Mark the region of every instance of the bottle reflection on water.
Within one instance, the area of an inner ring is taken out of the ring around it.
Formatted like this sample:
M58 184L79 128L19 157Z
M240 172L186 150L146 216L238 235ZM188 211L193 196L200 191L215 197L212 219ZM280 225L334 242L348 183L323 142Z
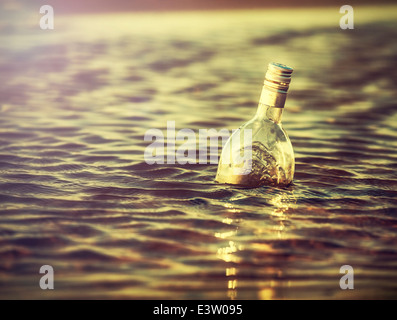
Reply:
M281 240L290 237L290 217L297 208L296 204L297 200L292 188L285 189L267 188L260 188L256 189L242 189L233 196L223 202L222 223L229 225L231 229L223 227L213 235L221 241L216 253L218 258L225 263L226 297L232 300L237 299L277 299L284 298L290 284L289 273L289 268L279 263L271 263L270 261L276 262L279 257L284 255L289 248L273 246L275 240ZM256 204L246 205L252 197L266 199L266 206ZM262 214L267 215L266 219L244 219L246 213L258 215ZM257 291L245 291L247 287L253 288L257 287ZM253 277L246 278L245 274L249 274ZM254 279L265 278L259 282Z
M266 75L256 115L250 120L233 133L223 148L215 180L220 183L232 184L249 187L258 187L264 185L279 185L284 186L289 184L293 181L295 163L292 145L288 136L281 125L281 118L293 69L285 65L270 62Z

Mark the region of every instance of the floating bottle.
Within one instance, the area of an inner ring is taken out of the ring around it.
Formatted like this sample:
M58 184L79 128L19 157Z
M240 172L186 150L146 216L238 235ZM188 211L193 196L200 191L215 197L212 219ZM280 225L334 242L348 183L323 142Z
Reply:
M220 183L232 184L247 187L257 187L265 185L273 185L285 186L291 183L294 175L295 161L292 145L288 136L281 124L281 119L293 68L277 63L270 63L266 75L256 114L252 119L233 132L222 151L215 180Z

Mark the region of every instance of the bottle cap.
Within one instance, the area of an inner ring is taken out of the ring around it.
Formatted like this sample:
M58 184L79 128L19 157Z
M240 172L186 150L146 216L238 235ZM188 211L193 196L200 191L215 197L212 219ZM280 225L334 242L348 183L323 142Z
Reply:
M265 78L264 85L271 89L272 89L281 93L287 93L289 86L290 81L291 83L291 75L293 71L293 68L279 63L271 62L273 63L269 63Z

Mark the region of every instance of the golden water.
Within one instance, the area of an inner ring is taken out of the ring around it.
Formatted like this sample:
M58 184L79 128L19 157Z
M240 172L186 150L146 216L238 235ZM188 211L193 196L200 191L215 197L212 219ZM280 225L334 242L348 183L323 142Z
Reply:
M397 284L397 83L396 8L355 8L355 30L340 30L338 8L319 9L168 13L140 13L55 17L55 31L38 30L38 13L21 18L2 16L0 30L0 298L180 298L203 299L363 298L396 297ZM279 61L296 68L283 118L283 124L294 146L297 167L293 184L286 188L241 189L215 183L216 164L146 165L142 155L148 143L142 139L147 129L154 128L165 130L167 121L176 121L177 129L235 129L255 114L265 68L270 61ZM46 263L55 268L55 291L39 289L39 268ZM353 266L356 274L354 290L341 291L339 268L346 264Z

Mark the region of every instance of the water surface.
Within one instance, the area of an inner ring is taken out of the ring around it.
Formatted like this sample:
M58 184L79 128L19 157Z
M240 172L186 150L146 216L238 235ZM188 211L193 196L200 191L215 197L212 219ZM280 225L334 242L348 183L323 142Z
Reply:
M37 13L22 18L3 17L0 27L0 249L0 298L40 298L284 299L397 298L397 66L397 30L395 7L382 9L355 9L355 30L340 30L338 9L275 10L55 16L55 31L39 30ZM142 157L149 142L142 138L149 128L167 129L167 121L175 121L176 129L235 129L255 114L266 67L272 60L295 67L283 121L295 150L296 172L293 184L286 188L241 189L215 183L216 164L177 164L147 165ZM42 265L52 265L55 271L55 291L39 289L39 270ZM339 268L345 264L353 266L355 273L354 290L341 291Z

